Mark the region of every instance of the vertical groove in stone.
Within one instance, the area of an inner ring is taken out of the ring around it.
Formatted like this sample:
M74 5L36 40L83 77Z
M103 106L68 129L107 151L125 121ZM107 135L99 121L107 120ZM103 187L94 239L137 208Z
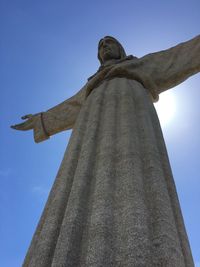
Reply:
M136 127L136 122L135 118L136 114L135 105L133 97L132 88L123 86L123 83L119 78L117 86L119 97L119 113L117 133L118 141L117 139L116 170L116 201L118 208L116 211L116 216L117 220L116 227L118 229L117 234L117 244L116 244L118 252L117 262L120 262L119 266L149 266L149 244L147 220L147 214L145 202L141 168L141 162L137 132Z
M68 153L65 154L55 181L52 188L39 223L34 235L29 249L23 264L24 267L39 266L48 266L52 260L52 257L59 233L60 227L67 202L73 180L73 175L76 169L77 161L79 157L80 148L82 144L82 138L85 131L84 129L87 122L87 116L90 110L84 112L81 116L83 116L82 120L78 120L79 134L75 130L72 134L68 147ZM66 167L66 160L69 163ZM83 135L80 134L80 130L83 134ZM71 158L69 160L69 153Z
M115 119L116 101L108 90L105 82L103 88L97 88L104 91L104 97L102 105L101 117L99 121L98 133L95 144L96 146L95 162L94 169L92 173L94 181L94 185L91 198L90 213L87 222L87 226L85 230L84 237L87 241L83 248L80 266L112 266L113 258L113 207L112 189L113 181L113 160L112 155L114 146L115 124Z
M149 207L151 220L152 230L153 261L155 266L169 266L167 264L171 264L170 266L184 266L183 255L180 247L178 235L175 222L171 205L170 197L168 193L167 187L160 160L160 155L157 146L157 142L154 131L152 127L153 122L151 117L149 113L151 107L147 104L150 100L139 99L138 104L138 109L141 113L137 115L141 123L141 141L143 145L144 157L144 176L146 180L147 185L146 190L147 195L149 199ZM144 99L145 95L142 96Z
M160 152L161 158L161 162L169 194L176 224L177 231L179 235L179 239L181 247L184 257L185 265L186 267L190 267L194 266L194 262L193 261L190 247L187 235L185 228L184 222L177 193L175 183L173 179L173 175L171 169L167 151L162 133L161 127L155 110L153 107L151 118L155 118L153 123L154 131L156 135L158 142L158 148Z
M141 123L140 119L138 115L138 104L140 101L140 94L141 88L139 88L139 92L138 93L138 88L132 84L131 83L129 80L129 85L133 92L132 95L133 93L134 109L135 107L133 121L135 121L135 127L134 131L136 136L137 136L137 150L139 154L140 164L140 173L141 173L140 177L143 189L144 208L145 218L144 223L146 224L148 233L146 234L148 239L148 244L146 256L146 266L150 267L154 267L154 265L152 259L153 254L152 237L152 223L150 215L149 206L149 201L147 192L148 188L145 175L144 176L145 170L144 172L145 168L143 161L145 150L144 152L143 135L143 128L141 127Z
M82 248L81 244L84 229L88 215L88 207L90 199L90 195L92 194L91 187L93 177L92 176L92 171L94 167L95 161L95 149L96 151L95 143L96 137L98 133L98 125L100 120L102 105L102 100L103 98L102 93L97 95L97 100L91 103L88 101L87 105L91 107L92 112L90 112L83 142L76 171L74 175L74 178L72 187L68 201L68 205L66 207L65 214L60 232L59 238L57 243L53 261L51 266L57 266L58 262L61 266L66 264L68 266L79 266L80 256Z

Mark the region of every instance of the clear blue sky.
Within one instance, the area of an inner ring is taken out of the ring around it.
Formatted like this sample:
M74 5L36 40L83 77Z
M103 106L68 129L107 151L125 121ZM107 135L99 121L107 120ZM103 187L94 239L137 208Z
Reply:
M71 96L83 86L87 78L97 70L99 63L96 57L98 40L105 35L113 35L121 41L128 54L133 54L139 57L151 52L162 50L187 40L200 33L200 0L194 0L187 1L181 0L155 1L145 0L103 1L49 0L0 0L0 63L1 105L0 109L1 119L1 126L0 206L0 234L1 238L0 251L0 267L17 267L21 265L47 198L50 189L55 177L65 150L71 131L61 133L42 143L35 145L31 132L19 132L11 130L8 126L19 122L22 115L46 110ZM200 176L199 172L200 146L200 74L197 74L176 88L172 89L176 100L176 112L173 119L163 130L186 225L196 266L200 266L200 215L199 211L200 195Z

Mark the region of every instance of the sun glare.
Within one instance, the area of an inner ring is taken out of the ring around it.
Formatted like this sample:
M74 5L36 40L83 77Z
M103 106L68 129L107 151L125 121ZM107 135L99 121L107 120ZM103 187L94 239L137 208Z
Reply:
M169 126L170 122L173 120L176 110L176 103L174 93L170 91L168 91L166 92L161 94L158 102L156 104L155 102L155 107L158 114L161 125L161 126L166 127L164 126Z

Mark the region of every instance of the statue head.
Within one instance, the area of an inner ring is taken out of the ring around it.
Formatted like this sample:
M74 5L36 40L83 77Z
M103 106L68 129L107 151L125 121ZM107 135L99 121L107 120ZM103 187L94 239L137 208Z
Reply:
M126 54L124 49L120 43L114 38L110 36L106 36L100 40L98 46L98 58L101 64L104 64L106 61L114 59L121 59L126 57Z

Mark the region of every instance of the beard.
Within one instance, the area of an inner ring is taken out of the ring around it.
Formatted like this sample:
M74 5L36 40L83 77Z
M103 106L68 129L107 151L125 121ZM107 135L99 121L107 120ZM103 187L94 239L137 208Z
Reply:
M104 62L108 60L117 59L121 58L120 57L119 53L116 53L116 52L109 49L105 49L105 50L103 54L103 60Z

